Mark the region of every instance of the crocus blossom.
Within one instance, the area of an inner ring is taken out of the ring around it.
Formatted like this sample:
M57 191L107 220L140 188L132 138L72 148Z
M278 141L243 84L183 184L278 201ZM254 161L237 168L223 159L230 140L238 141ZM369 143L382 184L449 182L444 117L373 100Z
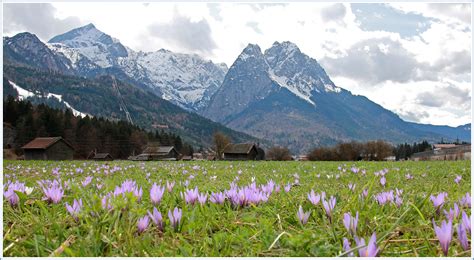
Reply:
M348 239L344 237L343 240L343 249L346 253L347 252L351 250L351 245ZM349 257L354 257L354 252L351 252L346 255Z
M82 207L82 199L76 200L75 198L72 206L67 203L67 201L65 205L67 210L73 218L77 221L78 219L79 212L81 211Z
M148 211L148 214L153 223L157 226L160 231L163 231L163 221L161 213L154 207L153 209L153 213L150 213L150 211Z
M210 201L213 203L218 204L223 204L225 200L225 196L224 193L220 192L216 193L212 192L210 197Z
M468 250L469 248L469 244L467 235L466 228L462 221L458 224L457 229L457 236L462 248L465 250Z
M161 186L154 183L151 188L150 191L150 196L151 202L155 205L159 204L160 203L164 193L165 188Z
M336 202L336 198L333 196L332 195L328 201L325 200L325 199L322 201L324 209L328 218L329 218L330 222L332 221L332 212L335 206Z
M376 244L376 235L374 231L369 241L367 247L363 238L358 239L360 238L355 237L357 247L361 247L362 246L363 247L359 249L359 256L362 257L375 257L378 255L379 251L379 249Z
M182 210L176 207L175 207L173 211L169 210L168 215L171 224L175 230L177 230L181 223L182 214Z
M312 204L316 206L320 201L320 195L315 193L314 190L311 190L311 192L307 194L308 199Z
M297 216L301 224L304 225L308 222L309 217L311 213L311 211L305 212L304 212L302 207L300 204L297 214Z
M146 215L145 216L139 219L137 225L138 232L141 233L145 231L148 226L149 222L149 217L150 216Z
M438 210L444 204L445 200L446 196L447 198L447 194L446 192L442 192L437 195L431 195L430 198L433 203L434 207Z
M345 227L348 232L354 235L356 234L357 226L359 217L359 213L357 211L355 217L352 217L350 213L344 213L343 222L343 223Z
M452 239L452 222L450 219L447 224L446 221L442 220L441 226L437 226L433 219L433 224L436 235L440 243L443 252L446 257L448 254L449 245Z

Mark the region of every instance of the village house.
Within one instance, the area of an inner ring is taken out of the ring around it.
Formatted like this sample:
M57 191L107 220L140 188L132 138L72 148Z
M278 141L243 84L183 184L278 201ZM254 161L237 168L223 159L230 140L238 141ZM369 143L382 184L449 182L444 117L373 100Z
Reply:
M35 139L23 146L25 160L72 160L73 158L74 150L73 146L66 141L61 137L40 137Z
M149 143L146 147L142 153L137 156L132 158L132 160L148 161L151 160L178 160L181 158L181 154L176 150L174 146L160 146L159 144L155 143Z
M239 144L228 144L224 149L223 155L225 161L226 160L263 160L264 158L264 153L263 149L258 147L256 144L252 143L241 143Z

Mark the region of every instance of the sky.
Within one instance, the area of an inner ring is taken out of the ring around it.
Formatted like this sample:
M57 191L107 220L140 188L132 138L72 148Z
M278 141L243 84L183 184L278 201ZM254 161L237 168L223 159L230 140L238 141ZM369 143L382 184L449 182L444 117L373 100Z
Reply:
M7 37L23 31L34 33L43 41L77 27L92 23L100 30L118 39L126 46L138 51L155 51L162 48L181 53L195 53L214 62L225 62L229 67L248 43L258 44L264 51L276 41L291 41L298 45L301 51L315 59L321 64L335 84L358 95L363 95L397 114L406 121L455 126L471 122L471 36L471 4L409 3L363 4L339 3L307 3L148 3L90 3L4 4L3 32Z

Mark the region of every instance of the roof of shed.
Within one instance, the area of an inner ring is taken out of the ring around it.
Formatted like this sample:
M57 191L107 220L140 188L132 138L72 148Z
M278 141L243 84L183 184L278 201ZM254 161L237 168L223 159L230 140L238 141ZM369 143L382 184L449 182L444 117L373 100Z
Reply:
M59 141L62 141L71 148L74 149L71 144L70 144L61 137L38 137L28 143L21 148L26 149L46 149L48 148Z
M224 152L226 154L246 154L250 153L251 149L256 145L252 143L241 143L239 144L229 144L225 147Z

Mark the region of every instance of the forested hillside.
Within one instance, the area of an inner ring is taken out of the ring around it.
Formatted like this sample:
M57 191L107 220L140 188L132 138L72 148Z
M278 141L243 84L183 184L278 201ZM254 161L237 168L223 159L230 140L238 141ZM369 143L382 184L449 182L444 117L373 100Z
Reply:
M16 101L13 96L9 96L4 100L3 107L3 114L4 122L11 125L16 130L15 148L19 148L36 137L61 136L71 143L75 149L75 158L86 158L93 150L110 153L115 158L125 159L130 155L140 153L145 145L149 142L158 142L163 145L173 145L183 154L187 155L193 153L193 148L187 143L183 142L180 136L162 131L148 132L139 127L135 126L124 121L112 121L98 117L91 118L87 116L83 118L76 116L69 110L64 110L52 108L44 104L34 105L28 101Z

